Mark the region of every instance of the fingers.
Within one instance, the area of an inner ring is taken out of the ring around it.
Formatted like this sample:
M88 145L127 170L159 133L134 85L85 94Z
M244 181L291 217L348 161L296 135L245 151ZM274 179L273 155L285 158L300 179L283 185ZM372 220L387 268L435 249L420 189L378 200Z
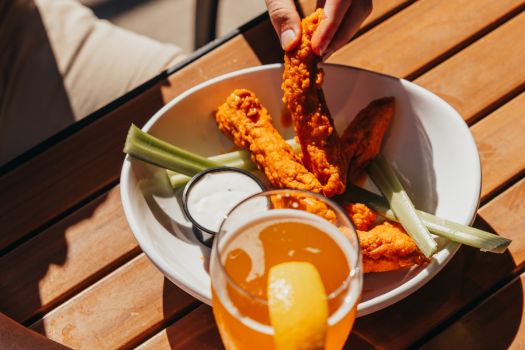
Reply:
M325 58L338 49L347 43L358 30L361 24L371 12L372 6L372 0L318 0L317 5L324 8L324 18L312 38L311 46L315 53ZM299 43L301 34L300 19L294 4L293 0L265 0L272 24L278 35L283 49L287 51L291 50Z
M372 0L367 0L365 1L353 1L338 30L326 50L323 54L323 58L327 58L329 56L335 51L345 45L356 33L359 29L362 23L369 15L372 9Z
M326 0L324 1L318 1L318 4L325 2L324 12L326 17L321 23L312 38L312 48L315 53L325 58L347 43L359 29L362 23L370 13L372 9L372 0L355 0L351 1L335 0Z
M300 24L300 19L294 4L292 0L265 0L272 24L279 37L282 48L286 51L293 49L297 45L300 40L301 31Z
M340 25L352 2L351 0L326 0L324 7L324 18L321 22L318 28L314 34L311 43L313 51L318 55L322 56L326 51Z

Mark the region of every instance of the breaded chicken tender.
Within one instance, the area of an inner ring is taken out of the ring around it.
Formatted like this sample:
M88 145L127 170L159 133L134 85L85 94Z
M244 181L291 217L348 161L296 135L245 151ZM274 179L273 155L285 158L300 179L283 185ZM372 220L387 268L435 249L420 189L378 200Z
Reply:
M362 203L349 203L344 206L356 230L360 243L363 260L363 270L365 273L372 272L386 272L422 264L428 261L411 238L400 224L392 222L386 221L376 224L377 213L372 210ZM349 233L342 230L342 232L348 235Z
M354 181L364 169L371 160L379 154L384 136L389 127L395 112L395 101L394 97L385 97L371 102L367 107L360 111L341 136L341 140L343 151L349 164L348 177L349 181Z
M344 207L354 226L357 230L368 231L375 221L377 217L377 214L367 206L361 203L350 203L344 206Z
M272 208L285 208L302 210L319 216L330 222L334 223L337 217L335 212L324 202L307 193L285 193L271 196Z
M268 112L262 105L254 93L246 89L237 89L230 94L225 103L221 105L216 113L216 119L219 129L238 146L247 149L251 152L251 158L266 175L271 184L276 187L307 190L318 193L322 192L322 186L315 176L304 167L299 158L281 136L272 124L272 119Z
M372 272L382 272L395 270L425 263L427 260L420 251L415 243L399 224L385 221L368 231L356 230L360 241L363 263L363 268L365 273Z
M286 103L291 114L297 139L302 149L303 163L306 168L315 174L323 186L323 194L329 197L343 192L345 188L347 165L341 147L340 140L329 112L321 86L323 81L323 70L317 67L321 59L311 49L311 39L322 18L322 9L318 9L316 12L302 20L301 26L302 30L302 36L300 44L294 50L285 53L285 62L282 86L284 93L282 102Z
M419 249L414 241L400 224L387 221L376 224L377 214L363 203L349 203L343 206L356 229L357 234L361 248L361 253L363 257L363 272L385 272L422 264L428 261Z

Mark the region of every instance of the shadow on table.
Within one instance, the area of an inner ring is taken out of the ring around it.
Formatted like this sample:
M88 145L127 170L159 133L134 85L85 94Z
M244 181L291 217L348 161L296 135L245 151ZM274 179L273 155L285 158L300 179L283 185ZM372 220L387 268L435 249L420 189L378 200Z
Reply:
M523 278L519 278L522 273L519 267L514 266L514 274L509 273L497 283L486 289L477 297L465 307L455 314L456 318L452 319L424 338L419 343L427 349L440 349L450 343L466 349L474 348L479 349L509 349L519 331L524 307ZM486 221L478 216L474 225L488 231L493 231ZM513 260L508 251L497 264L506 265L502 260L509 261L508 267L512 266L509 260ZM489 274L493 271L487 270L484 274ZM482 274L485 266L480 266ZM480 290L485 284L480 284ZM473 251L479 254L484 254Z
M443 349L449 347L452 343L456 348L473 349L507 349L513 347L520 347L514 341L519 331L522 315L522 282L518 280L507 286L495 295L489 298L470 312L466 314L427 342L421 346L427 349Z
M216 326L211 307L196 301L188 307L188 310L184 310L185 315L180 318L176 316L174 322L166 328L166 337L169 343L171 349L223 349L223 347L218 330ZM167 279L164 279L163 296L164 301L173 299L172 295L180 293L179 288L172 283ZM169 303L163 302L165 320L172 312Z
M428 342L435 337L453 327L457 321L469 316L481 303L511 280L517 265L509 251L502 254L485 253L473 248L463 246L442 271L418 291L399 302L385 309L358 319L354 328L355 335L376 347L392 349L401 349L426 347ZM506 349L512 342L518 331L523 311L523 291L520 283L515 283L505 290L507 300L512 300L511 307L501 312L504 324L500 324L497 329L488 331L484 339L494 336L497 341L497 348ZM453 345L458 348L465 347L469 339L465 337L456 337ZM479 216L473 226L494 232ZM352 348L352 338L349 338L348 349ZM485 344L475 344L479 348ZM494 320L486 319L487 323Z
M58 295L52 290L46 289L47 284L42 282L51 280L60 274L60 270L67 260L68 254L68 245L66 239L66 234L69 228L92 217L99 204L104 202L108 196L104 195L96 199L96 205L90 205L43 231L37 236L19 246L2 257L0 263L2 274L0 286L0 311L26 326L30 326L37 320L34 328L38 333L46 334L43 324L38 321L44 314L79 291L83 287L100 277L105 271L99 271L95 274L90 276L80 284L69 289L64 289L62 294ZM49 295L56 296L52 300Z

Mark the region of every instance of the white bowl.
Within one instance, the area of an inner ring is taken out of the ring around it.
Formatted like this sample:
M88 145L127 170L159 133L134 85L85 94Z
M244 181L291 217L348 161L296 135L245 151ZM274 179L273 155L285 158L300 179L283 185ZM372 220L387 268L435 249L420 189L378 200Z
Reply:
M432 93L408 81L359 69L334 65L325 65L324 92L337 129L341 132L354 116L372 100L386 96L396 96L396 109L393 124L386 138L383 152L401 175L405 187L418 208L463 224L471 224L476 212L480 193L480 167L477 149L468 128L459 114L447 103ZM208 248L199 243L193 235L190 222L184 217L180 204L180 191L174 193L170 187L164 170L126 156L121 175L121 198L129 225L143 251L172 282L201 301L210 304L210 280L207 269ZM212 113L235 88L247 88L253 90L274 118L274 122L285 138L292 138L293 130L282 126L280 121L283 110L281 85L282 65L274 64L240 70L210 80L187 91L171 101L154 115L146 124L143 129L162 139L205 156L210 156L230 151L234 148L231 142L219 132ZM439 239L440 249L427 266L392 272L366 274L362 298L358 308L360 316L385 308L414 292L439 272L453 256L460 245Z

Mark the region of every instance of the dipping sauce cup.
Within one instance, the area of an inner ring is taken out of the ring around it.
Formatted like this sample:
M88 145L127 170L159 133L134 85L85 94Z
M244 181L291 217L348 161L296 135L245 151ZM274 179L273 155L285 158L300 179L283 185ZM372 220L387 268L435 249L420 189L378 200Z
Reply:
M241 201L254 194L264 191L264 185L256 176L244 170L230 167L217 167L205 170L197 174L189 181L184 190L182 198L182 206L186 216L192 222L194 234L201 242L210 247L213 241L213 238L219 230L220 225L230 210Z

